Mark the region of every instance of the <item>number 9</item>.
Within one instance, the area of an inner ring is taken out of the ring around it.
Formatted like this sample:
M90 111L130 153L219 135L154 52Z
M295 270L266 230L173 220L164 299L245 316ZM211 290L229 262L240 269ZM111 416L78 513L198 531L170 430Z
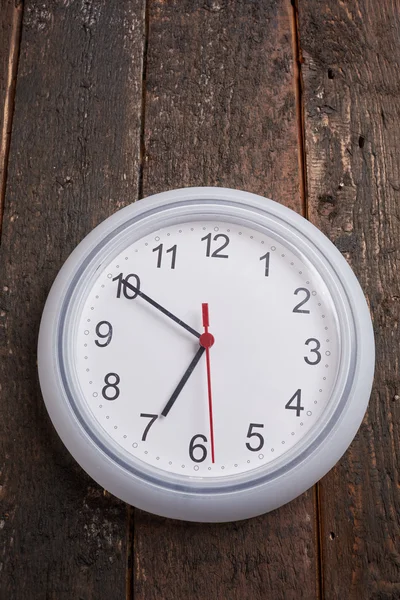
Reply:
M100 343L96 338L95 343L98 347L105 347L110 344L112 338L113 332L113 328L111 324L109 322L105 321L100 321L97 325L95 330L98 337L102 339L106 339L104 343ZM104 325L108 326L107 327L107 331L106 333L102 333L100 328Z

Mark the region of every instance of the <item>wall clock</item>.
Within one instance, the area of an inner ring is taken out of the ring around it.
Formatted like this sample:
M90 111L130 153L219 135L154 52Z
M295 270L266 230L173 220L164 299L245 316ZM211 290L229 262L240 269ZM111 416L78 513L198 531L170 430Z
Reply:
M161 193L124 208L103 222L82 241L63 266L51 290L43 314L39 339L39 376L44 399L53 424L70 453L94 480L127 503L162 516L197 521L229 521L251 517L279 507L308 489L332 467L348 447L362 421L370 395L374 366L374 340L369 312L361 289L349 265L329 240L311 224L292 211L272 201L246 192L220 188L188 188Z

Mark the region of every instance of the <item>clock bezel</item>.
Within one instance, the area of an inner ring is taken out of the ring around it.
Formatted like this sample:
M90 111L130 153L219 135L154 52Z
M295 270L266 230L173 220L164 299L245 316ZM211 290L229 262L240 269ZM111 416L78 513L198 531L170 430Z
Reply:
M127 207L110 217L89 234L74 251L61 270L50 293L43 315L39 343L39 374L44 397L51 418L60 436L71 453L86 471L104 487L131 504L162 515L191 520L231 520L255 515L285 503L315 483L332 467L349 445L362 419L367 405L373 376L374 346L371 322L368 309L358 281L340 253L320 231L296 213L270 200L244 192L220 188L188 188L162 193ZM71 388L73 373L70 363L73 322L69 321L84 296L96 268L121 250L126 239L132 241L132 227L138 238L169 223L188 221L195 218L227 220L260 229L273 222L276 236L285 232L284 240L309 260L323 277L333 297L339 319L342 342L340 365L342 377L335 392L341 397L331 404L331 409L302 441L275 461L243 474L206 479L177 475L152 467L129 455L112 444L106 434L101 437L93 434L97 428L82 415L82 407L76 404L76 384ZM243 507L243 495L252 501ZM218 498L219 510L211 504ZM304 469L305 464L308 468L306 477Z

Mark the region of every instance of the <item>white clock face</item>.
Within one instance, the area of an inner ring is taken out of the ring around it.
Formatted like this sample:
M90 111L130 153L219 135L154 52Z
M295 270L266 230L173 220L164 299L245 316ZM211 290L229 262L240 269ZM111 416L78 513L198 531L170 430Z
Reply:
M228 222L193 220L160 229L129 245L105 267L99 269L78 317L73 358L81 396L88 412L108 438L123 451L155 468L189 478L220 478L259 469L282 456L307 436L328 408L338 374L341 353L338 320L333 301L326 285L310 262L272 235ZM208 311L210 337L204 336Z

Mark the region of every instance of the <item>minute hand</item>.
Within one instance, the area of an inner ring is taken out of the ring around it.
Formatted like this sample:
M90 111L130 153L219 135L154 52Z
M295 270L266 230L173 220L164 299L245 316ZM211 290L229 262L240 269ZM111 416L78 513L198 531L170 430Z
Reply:
M129 283L125 278L120 281L129 289L133 291L143 299L178 324L197 338L201 338L201 334L195 330L162 306L140 290L140 289Z

